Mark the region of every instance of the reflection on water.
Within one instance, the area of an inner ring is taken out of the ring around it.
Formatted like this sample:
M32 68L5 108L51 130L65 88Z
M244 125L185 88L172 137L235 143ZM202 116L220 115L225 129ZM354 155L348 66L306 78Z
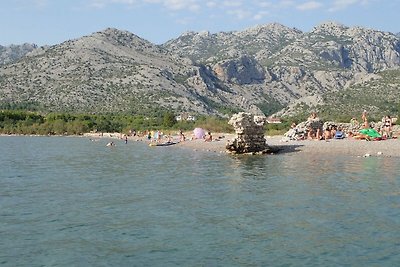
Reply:
M0 141L2 170L0 178L0 263L4 266L78 265L103 266L341 266L397 266L400 261L398 253L400 236L400 209L399 164L395 158L361 158L353 157L305 156L297 153L271 156L230 156L211 153L196 152L175 147L151 148L141 143L119 143L113 148L105 147L106 139L95 143L83 138L56 138L2 137Z

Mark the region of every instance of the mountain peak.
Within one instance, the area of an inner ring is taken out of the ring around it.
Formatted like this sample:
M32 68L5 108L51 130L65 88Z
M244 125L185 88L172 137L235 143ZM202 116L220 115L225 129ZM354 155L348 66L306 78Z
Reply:
M107 40L108 41L116 42L121 45L130 47L133 45L131 44L136 44L153 45L148 41L130 32L125 30L121 30L114 28L105 28L107 29L89 35L89 37L93 37Z
M313 28L312 33L326 33L333 34L335 35L348 29L348 27L340 23L331 21L327 21L329 22L325 22Z
M302 33L300 30L291 28L288 27L279 23L271 23L267 24L263 24L248 28L243 31L244 33L253 34L258 34L262 32L270 32L281 33L286 32L284 33L291 32Z

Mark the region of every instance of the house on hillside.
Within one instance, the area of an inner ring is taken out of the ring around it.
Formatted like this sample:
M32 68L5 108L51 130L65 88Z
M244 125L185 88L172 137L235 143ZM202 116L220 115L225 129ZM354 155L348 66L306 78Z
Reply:
M270 117L267 118L267 123L274 124L278 124L282 123L280 118Z
M182 114L175 117L176 121L194 121L196 120L195 116L190 115L186 113L182 113Z

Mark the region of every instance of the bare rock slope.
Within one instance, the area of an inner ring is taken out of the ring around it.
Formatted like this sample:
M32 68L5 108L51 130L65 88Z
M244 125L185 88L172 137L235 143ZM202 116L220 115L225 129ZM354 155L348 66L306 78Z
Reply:
M383 84L388 82L382 72L396 70L400 65L400 39L395 34L357 27L349 27L336 23L325 23L316 27L309 33L274 23L252 27L243 31L214 33L204 32L188 32L160 46L155 45L131 33L111 28L49 47L28 47L16 56L9 56L12 49L0 47L0 103L37 103L48 110L108 112L121 111L140 113L152 112L160 109L222 115L230 112L243 111L267 115L279 111L281 115L296 112L296 107L303 106L329 105L332 98L326 95L338 95L357 86L379 81ZM397 82L391 89L398 88Z

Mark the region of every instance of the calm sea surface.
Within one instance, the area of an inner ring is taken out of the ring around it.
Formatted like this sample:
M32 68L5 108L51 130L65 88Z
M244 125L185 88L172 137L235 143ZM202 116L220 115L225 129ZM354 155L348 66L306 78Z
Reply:
M126 145L120 140L114 148L105 147L108 140L93 142L86 138L68 137L0 137L0 266L9 266L400 266L400 162L398 158L310 157L294 153L269 156L236 157L175 147L151 147L139 142L131 142Z

